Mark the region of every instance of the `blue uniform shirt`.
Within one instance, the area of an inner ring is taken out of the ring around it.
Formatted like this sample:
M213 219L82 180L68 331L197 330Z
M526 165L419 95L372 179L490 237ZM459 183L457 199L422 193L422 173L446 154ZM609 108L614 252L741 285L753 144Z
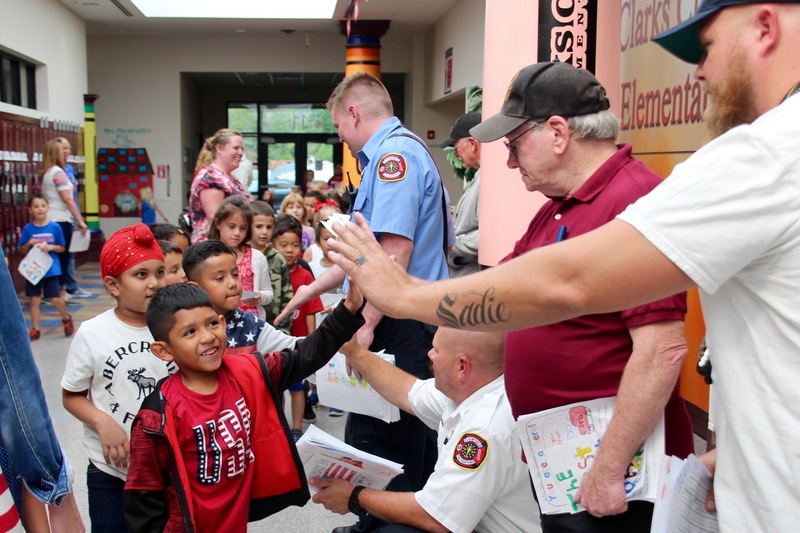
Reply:
M448 270L443 247L445 226L442 199L443 190L440 177L435 164L427 150L418 141L395 134L410 133L395 116L384 122L357 154L362 168L361 181L352 212L361 212L378 238L384 232L403 236L413 241L413 248L408 267L409 274L428 280L448 279Z

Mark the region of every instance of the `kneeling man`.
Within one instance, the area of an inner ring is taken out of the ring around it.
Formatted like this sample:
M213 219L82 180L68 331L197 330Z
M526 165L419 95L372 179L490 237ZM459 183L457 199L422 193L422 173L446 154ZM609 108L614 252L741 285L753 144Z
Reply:
M309 483L323 489L312 498L331 511L341 513L371 514L390 524L378 531L491 532L540 532L537 506L533 497L527 469L521 459L521 447L504 389L503 372L504 334L463 331L439 327L429 354L435 378L420 380L386 362L352 341L340 349L357 369L382 396L403 410L417 416L428 426L438 430L439 454L435 469L422 490L415 492L392 492L356 487L344 480L312 478Z

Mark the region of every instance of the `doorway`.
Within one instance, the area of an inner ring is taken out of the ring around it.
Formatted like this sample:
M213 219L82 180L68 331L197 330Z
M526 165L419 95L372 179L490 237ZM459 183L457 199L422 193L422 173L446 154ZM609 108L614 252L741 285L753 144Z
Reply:
M279 206L285 196L294 188L303 189L307 170L314 171L314 180L328 181L332 177L334 165L341 163L343 146L336 135L314 134L276 134L260 136L258 162L259 176L257 189L251 192L260 195L268 188L273 190L275 195L275 205Z

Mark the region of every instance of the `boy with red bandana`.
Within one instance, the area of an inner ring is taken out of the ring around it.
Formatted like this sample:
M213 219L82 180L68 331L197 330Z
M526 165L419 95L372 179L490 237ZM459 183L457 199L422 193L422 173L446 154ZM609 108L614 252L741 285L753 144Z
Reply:
M174 363L164 363L150 353L152 336L146 326L145 315L150 298L164 285L164 254L149 228L141 223L117 231L106 242L101 252L100 263L101 275L107 290L118 301L115 307L82 324L75 335L68 354L64 375L61 382L64 407L85 425L84 449L88 457L87 483L89 499L89 512L93 531L109 531L122 532L126 529L123 505L124 484L128 472L130 427L143 399L151 392L157 382L176 370Z

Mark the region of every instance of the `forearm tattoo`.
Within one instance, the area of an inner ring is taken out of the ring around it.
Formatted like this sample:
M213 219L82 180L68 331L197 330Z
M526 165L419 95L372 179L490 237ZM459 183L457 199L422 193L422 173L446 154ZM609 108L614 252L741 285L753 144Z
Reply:
M453 293L445 294L437 307L437 316L444 326L456 329L465 329L475 326L507 322L510 318L510 311L506 310L505 303L496 300L494 287L482 293L475 291L468 291L460 295Z

